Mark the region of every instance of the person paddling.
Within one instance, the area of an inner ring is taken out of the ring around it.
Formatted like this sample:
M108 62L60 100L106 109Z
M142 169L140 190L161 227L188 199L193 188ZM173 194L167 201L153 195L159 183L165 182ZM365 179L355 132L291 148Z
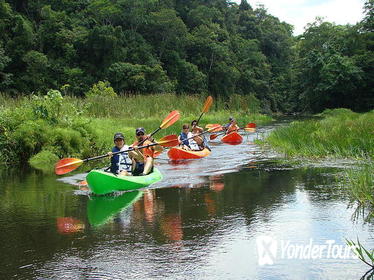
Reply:
M240 130L239 129L239 128L236 122L235 118L231 117L229 119L229 123L224 125L223 126L223 127L226 132L226 134L228 134L232 132Z
M140 176L147 175L153 171L154 156L156 152L160 152L163 150L162 146L158 145L141 149L141 150L137 149L140 142L144 146L154 143L154 139L145 134L145 129L142 127L139 128L137 128L135 132L137 140L132 144L134 151L129 151L129 155L133 160L132 172L134 176Z
M192 135L198 135L200 136L195 136L193 139L197 144L199 148L199 150L203 150L206 146L210 151L210 149L208 146L207 141L204 135L199 135L204 132L203 128L202 128L198 126L198 122L195 120L194 119L191 123L191 127Z
M125 145L125 139L123 134L118 132L114 134L114 142L115 146L111 149L113 150L107 154L111 158L111 162L110 171L114 174L126 176L129 176L131 171L132 165L132 161L129 156L127 152L120 153L113 155L113 153L126 150L129 149L129 145Z
M178 137L179 145L185 150L191 150L190 143L191 142L187 139L192 137L192 133L189 130L189 125L187 124L183 124L182 129L182 131Z

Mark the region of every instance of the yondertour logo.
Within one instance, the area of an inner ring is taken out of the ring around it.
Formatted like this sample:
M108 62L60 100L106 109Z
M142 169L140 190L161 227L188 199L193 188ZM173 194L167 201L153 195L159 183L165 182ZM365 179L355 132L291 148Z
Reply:
M276 260L283 259L289 260L294 259L345 259L358 259L352 250L355 248L345 244L340 244L333 240L329 240L323 241L317 244L312 238L305 242L297 243L287 240L278 240L270 236L260 236L256 238L258 258L259 265L270 265L275 264Z

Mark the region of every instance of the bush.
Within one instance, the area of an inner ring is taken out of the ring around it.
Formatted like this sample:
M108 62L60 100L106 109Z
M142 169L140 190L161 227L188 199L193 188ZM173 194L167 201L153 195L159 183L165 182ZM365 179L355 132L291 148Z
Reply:
M38 153L30 158L29 162L31 166L37 169L39 169L47 173L53 171L55 163L59 160L58 156L52 152L48 150L42 150L42 151Z
M107 82L99 81L98 83L93 85L91 89L86 93L86 97L89 98L98 98L96 97L109 98L116 97L117 95L112 87L111 88L109 82Z
M60 113L63 102L63 98L59 90L49 90L47 94L43 97L37 96L32 96L32 102L31 104L35 119L43 119L47 121L52 124L57 124L60 118Z

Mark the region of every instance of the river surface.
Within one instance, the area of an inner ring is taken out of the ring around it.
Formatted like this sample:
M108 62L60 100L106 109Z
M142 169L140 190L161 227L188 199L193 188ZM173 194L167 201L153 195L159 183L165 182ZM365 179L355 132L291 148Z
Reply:
M208 158L178 163L168 162L165 152L157 161L157 166L164 175L164 180L143 190L96 198L73 184L85 178L85 174L78 170L61 178L54 175L47 176L35 170L9 170L1 172L0 205L0 235L1 239L0 272L2 279L347 279L359 279L368 270L367 266L356 259L345 243L345 239L358 239L368 248L374 248L374 228L372 223L364 222L363 217L355 214L355 207L349 207L349 198L345 189L337 183L336 178L349 162L304 163L294 166L281 163L278 155L253 144L253 139L264 136L274 125L258 129L258 133L246 136L241 145L228 145L219 142L219 138L211 143L212 153Z

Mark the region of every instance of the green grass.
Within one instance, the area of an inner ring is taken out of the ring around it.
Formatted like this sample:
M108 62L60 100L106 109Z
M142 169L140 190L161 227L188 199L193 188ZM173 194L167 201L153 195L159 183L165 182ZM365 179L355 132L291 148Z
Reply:
M347 158L373 158L374 154L374 111L363 114L359 114L345 109L339 109L325 112L320 116L324 118L319 120L295 121L290 126L280 128L272 132L265 141L278 151L292 157L304 157L317 158L324 157Z
M369 161L371 162L364 163L353 169L350 169L345 172L344 180L346 185L348 185L351 196L357 201L358 201L361 206L368 208L372 210L374 209L374 161Z
M142 126L150 133L159 127L163 119L173 110L179 110L181 115L180 120L168 128L162 130L156 135L156 139L168 134L179 134L183 123L189 123L194 119L199 118L207 96L189 95L161 94L122 96L110 96L94 95L87 98L63 97L54 91L45 96L34 96L14 98L10 98L0 94L0 141L0 162L4 165L15 164L28 161L35 167L47 165L48 158L77 157L84 158L105 153L113 146L113 136L115 132L121 132L125 134L127 144L131 144L135 139L135 128ZM255 122L259 125L272 121L271 117L259 114L259 102L255 97L234 95L227 100L214 100L213 104L207 113L201 118L200 125L204 126L209 123L227 123L229 116L233 116L237 119L240 126L244 125L249 122Z
M349 191L352 199L356 201L363 207L369 209L369 216L373 217L374 201L374 166L373 162L374 150L374 111L366 113L358 114L346 109L337 109L333 110L327 110L318 116L318 120L295 121L288 126L277 129L272 132L267 139L262 142L268 144L279 152L283 153L288 157L293 159L298 158L347 158L363 160L367 163L359 164L356 168L348 169L345 173L344 179L340 178L344 184L349 186Z

